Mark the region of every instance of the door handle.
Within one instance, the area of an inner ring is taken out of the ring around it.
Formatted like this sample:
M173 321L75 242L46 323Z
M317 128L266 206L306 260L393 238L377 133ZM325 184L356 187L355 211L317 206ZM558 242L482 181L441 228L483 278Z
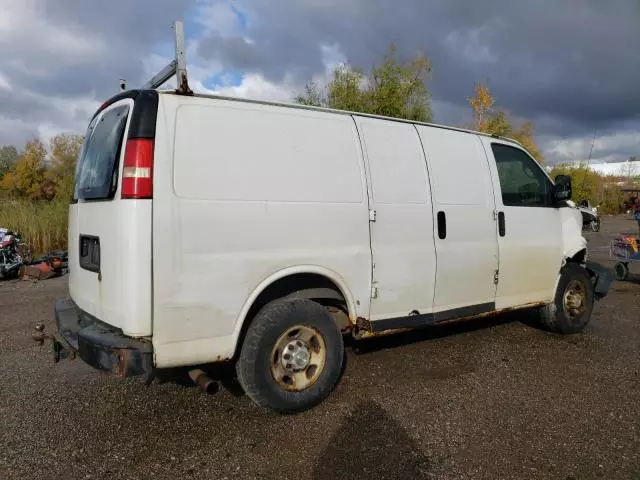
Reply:
M498 215L498 224L499 236L504 237L506 233L505 219L505 215L504 212L499 212Z
M441 211L440 210L437 214L437 218L438 236L441 240L446 238L446 219L445 212Z

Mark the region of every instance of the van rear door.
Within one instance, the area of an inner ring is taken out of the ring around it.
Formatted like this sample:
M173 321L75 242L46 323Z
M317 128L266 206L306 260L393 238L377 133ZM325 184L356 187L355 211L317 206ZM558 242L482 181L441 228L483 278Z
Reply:
M121 329L126 336L151 336L152 326L151 247L152 208L152 168L157 102L157 91L132 91L117 96L106 103L91 120L77 164L75 191L69 214L69 254L70 274L69 283L70 295L80 309L106 323Z

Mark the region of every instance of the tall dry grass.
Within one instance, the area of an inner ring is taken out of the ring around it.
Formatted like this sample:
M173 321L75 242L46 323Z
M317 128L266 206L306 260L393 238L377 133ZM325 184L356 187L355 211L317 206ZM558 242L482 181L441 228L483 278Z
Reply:
M0 200L0 226L20 233L24 241L30 245L35 256L45 254L54 249L67 249L67 241L68 203L59 201L45 202L34 202L23 200Z

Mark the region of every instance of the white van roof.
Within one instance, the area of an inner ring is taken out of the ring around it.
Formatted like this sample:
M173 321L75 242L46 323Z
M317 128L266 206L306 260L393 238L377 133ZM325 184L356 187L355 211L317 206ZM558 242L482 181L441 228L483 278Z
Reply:
M522 146L517 140L510 138L464 128L419 121L360 112L343 110L283 102L260 100L229 96L214 94L208 94L195 92L188 94L183 93L177 90L157 90L159 94L186 95L193 97L247 103L314 111L346 115L355 115L365 117L426 126L462 132L479 135L487 137L496 138L514 143L522 147Z

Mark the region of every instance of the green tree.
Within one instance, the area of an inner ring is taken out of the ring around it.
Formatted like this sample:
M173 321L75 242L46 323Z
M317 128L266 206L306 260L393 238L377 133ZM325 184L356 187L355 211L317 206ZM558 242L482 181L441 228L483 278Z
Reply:
M0 147L0 179L7 173L11 171L17 160L19 156L17 149L11 145L8 145Z
M47 175L55 187L55 197L65 200L71 199L74 188L74 181L76 161L82 145L83 139L82 135L68 134L60 134L52 138L50 142L50 154L51 167Z
M26 143L24 151L17 161L13 171L13 185L18 194L23 197L34 200L43 198L43 188L46 184L45 171L46 173L45 160L47 153L45 146L40 140L35 139Z
M368 101L370 112L375 114L398 118L404 118L419 121L432 121L432 114L429 94L426 84L427 79L431 72L431 65L429 60L423 55L418 56L409 62L404 64L399 63L395 46L391 45L382 65L372 69L370 87L365 92Z
M310 106L322 106L324 102L323 94L315 83L312 82L304 86L304 91L297 95L294 100L298 104Z
M508 118L507 113L502 109L497 109L487 118L485 124L477 131L482 131L494 135L506 137L513 134L513 130Z
M431 64L425 56L421 55L406 63L398 61L396 48L392 45L379 66L374 66L368 74L359 69L345 66L336 67L332 73L332 77L325 90L312 83L308 84L303 91L294 98L297 103L305 105L318 106L420 121L432 121L430 98L426 82L431 71Z
M578 165L580 166L568 165L561 165L554 167L550 173L550 177L554 178L558 175L567 175L571 177L572 189L572 200L577 203L583 200L588 200L593 203L597 198L600 185L602 181L600 176L585 164Z
M359 70L342 66L336 68L333 73L333 77L328 86L326 105L331 108L360 112L366 112L368 109L366 102L365 92L362 88L362 84L366 81L363 73Z
M616 214L621 212L624 196L623 192L616 183L617 178L603 176L592 170L585 163L578 166L572 165L561 165L554 167L550 174L553 179L557 175L569 175L572 180L572 199L576 204L583 200L589 200L591 204L599 205L599 212L610 214Z

